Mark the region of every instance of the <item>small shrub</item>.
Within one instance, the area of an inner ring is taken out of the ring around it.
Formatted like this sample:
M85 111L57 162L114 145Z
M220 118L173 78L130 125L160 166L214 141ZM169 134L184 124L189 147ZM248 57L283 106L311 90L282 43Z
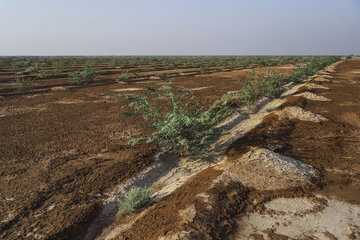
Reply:
M19 72L24 70L24 69L27 65L29 63L22 61L18 61L20 62L15 62L11 67L11 71L15 72Z
M235 107L246 106L251 112L260 98L264 97L275 98L279 97L284 90L282 84L283 86L283 78L278 72L274 71L269 71L267 75L261 74L257 76L256 71L252 71L248 77L245 80L241 81L244 85L240 91L236 93L231 93L224 96L225 99L229 102Z
M304 71L303 67L296 65L294 65L295 69L295 71L293 72L288 76L286 78L288 81L296 83L301 83L306 79L307 75L306 71Z
M65 67L63 62L56 62L52 65L54 66L56 70L54 70L58 73L60 73L64 70L64 66Z
M275 111L277 109L275 108L269 108L265 110L270 113L271 112Z
M234 95L240 97L236 100L246 105L249 109L253 109L253 108L258 100L263 96L263 85L258 79L256 76L256 71L252 71L250 75L243 81L241 81L244 85L243 89L238 93Z
M153 71L156 69L154 67L148 66L141 66L141 71Z
M121 77L119 77L114 81L118 82L123 81L128 81L130 78L129 72L130 71L126 70L122 72L120 76Z
M33 79L30 78L18 77L15 79L16 87L16 91L19 92L29 92L33 85Z
M303 82L306 78L313 75L320 70L331 64L340 60L341 58L338 56L328 56L323 58L317 59L313 59L308 63L304 66L299 66L295 65L296 69L296 71L292 73L287 77L285 79L292 82L299 83Z
M41 79L44 79L53 77L59 74L58 73L57 71L40 71L36 76Z
M284 80L280 73L275 71L269 71L267 75L266 76L262 75L260 77L260 81L262 81L264 85L264 96L265 96L272 99L277 98L279 97L284 90L283 86L284 82Z
M201 66L200 68L200 72L203 73L208 72L209 71L209 67L205 66Z
M169 74L165 72L160 72L162 73L158 73L153 76L158 77L162 79L168 77Z
M74 84L81 85L86 85L93 81L96 77L98 74L93 67L89 66L85 66L83 70L81 71L77 71L70 74L69 75L68 77L70 82Z
M130 64L129 62L129 66L135 68L139 66L139 63L135 62L131 62Z
M23 71L26 73L37 73L39 70L40 64L38 63L37 63L32 66L28 67Z
M128 132L129 144L134 145L140 141L148 143L155 143L159 148L161 153L176 153L184 155L201 153L210 147L211 141L218 130L211 127L221 119L229 114L232 110L226 106L226 99L216 101L208 110L204 110L204 106L192 102L193 96L191 91L176 88L172 85L171 80L167 83L151 84L143 95L121 94L108 94L107 97L119 97L126 98L130 103L123 107L133 110L129 112L122 112L126 116L140 116L151 123L142 127L155 129L152 135L147 137L131 136ZM167 107L162 108L156 103L155 98L159 101L165 102ZM187 97L188 102L182 101ZM161 86L154 89L154 85Z
M114 68L117 66L117 60L116 59L112 59L109 63L109 67Z
M118 215L125 215L134 213L136 209L140 208L147 204L150 200L151 198L151 193L149 189L147 188L136 187L132 187L131 189L124 194L124 198L123 199L119 201L119 208Z

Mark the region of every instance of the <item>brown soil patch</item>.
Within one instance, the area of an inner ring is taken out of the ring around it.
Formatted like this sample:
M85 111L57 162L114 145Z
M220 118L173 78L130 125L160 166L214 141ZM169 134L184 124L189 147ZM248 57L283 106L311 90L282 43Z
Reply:
M178 213L187 208L193 204L197 205L197 202L202 200L196 200L198 194L209 188L213 180L221 174L221 171L210 168L193 177L182 186L157 204L146 213L145 216L136 221L129 230L119 235L116 239L157 239L162 236L177 232L179 229L178 223L182 221L182 220ZM114 224L119 225L127 222L126 218L119 217Z
M331 89L313 89L312 91L319 95L325 96L333 100L332 102L313 101L300 97L291 96L287 98L287 103L282 107L294 106L301 107L308 111L315 113L319 113L329 121L311 122L302 121L295 119L280 119L274 114L268 116L262 123L262 124L237 142L227 151L230 158L238 158L241 154L245 153L250 146L259 146L272 149L279 153L293 158L314 166L323 177L317 191L327 196L333 196L354 203L360 204L360 189L359 185L360 175L360 164L359 160L360 148L359 108L357 106L360 102L360 98L357 88L353 85L360 85L359 78L350 73L351 69L355 69L360 67L360 61L356 60L351 60L341 64L337 67L337 71L333 74L335 82L338 78L345 79L343 83L334 87L332 82L321 84ZM343 106L338 105L343 102L350 102L354 104ZM343 116L347 116L346 120Z
M0 118L0 186L0 218L5 220L0 224L0 239L13 239L19 236L32 238L37 237L60 239L81 239L87 228L88 222L95 218L103 200L107 198L107 193L115 186L136 174L154 161L155 147L140 144L134 147L129 147L123 132L128 130L141 134L150 134L150 131L139 128L144 120L137 118L125 118L121 114L125 99L106 99L104 95L116 89L128 89L134 84L120 84L112 82L106 85L94 85L70 88L65 91L51 91L50 87L63 86L64 79L55 79L39 80L44 86L44 90L31 92L24 95L16 94L4 94L5 98L0 101L0 109L6 109L6 115ZM238 76L229 78L204 74L199 77L183 76L176 78L174 84L183 88L203 88L194 92L196 102L207 105L211 104L225 93L235 89L241 89L242 85L238 81ZM136 88L145 89L147 82L137 82ZM262 68L264 72L270 68ZM242 78L247 75L242 73ZM40 107L42 111L36 111ZM204 89L209 86L215 87Z

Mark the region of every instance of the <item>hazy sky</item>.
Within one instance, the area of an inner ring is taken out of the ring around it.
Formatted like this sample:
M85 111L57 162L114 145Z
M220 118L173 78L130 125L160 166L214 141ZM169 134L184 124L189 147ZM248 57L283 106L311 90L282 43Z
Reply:
M198 55L247 55L348 54L360 54L360 0L191 0L43 0L0 0L0 55Z

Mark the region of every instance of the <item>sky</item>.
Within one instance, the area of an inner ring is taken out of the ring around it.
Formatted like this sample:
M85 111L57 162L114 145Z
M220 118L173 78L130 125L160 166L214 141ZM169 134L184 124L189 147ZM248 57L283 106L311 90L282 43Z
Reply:
M333 55L360 54L360 0L176 0L27 0L0 0L0 55Z

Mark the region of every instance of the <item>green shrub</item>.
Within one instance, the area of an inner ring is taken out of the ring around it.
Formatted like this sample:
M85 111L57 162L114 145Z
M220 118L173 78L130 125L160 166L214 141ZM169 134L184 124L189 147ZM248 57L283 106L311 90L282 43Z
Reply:
M270 113L271 112L275 111L277 109L275 108L269 108L265 110Z
M69 74L68 78L71 83L73 84L82 85L86 85L93 81L96 77L98 74L96 70L93 67L89 66L85 66L82 71L77 71L70 74Z
M64 63L62 62L56 62L52 65L54 66L56 70L54 70L58 73L61 73L64 69Z
M112 59L109 63L109 67L114 68L117 66L117 59Z
M108 94L107 97L121 97L125 98L130 102L125 107L133 111L122 113L127 116L140 116L144 119L149 121L150 125L143 125L143 127L155 129L151 136L146 137L132 136L128 133L126 133L130 139L129 143L133 145L140 141L144 141L147 143L155 143L159 148L161 153L168 152L182 154L195 154L200 153L208 149L213 138L218 132L219 129L212 128L213 125L232 112L232 109L226 106L226 99L222 99L215 102L208 110L204 110L204 106L198 104L194 104L192 100L193 98L192 92L176 88L171 84L172 80L168 81L170 82L149 85L146 92L142 95L122 94ZM161 108L156 100L165 102L167 107ZM183 101L186 96L188 102ZM155 89L154 86L160 86Z
M340 60L340 56L329 56L318 59L313 59L308 63L304 66L299 66L295 65L296 69L296 71L292 73L287 77L285 79L292 82L299 83L303 82L306 78L313 75L320 70L331 64Z
M239 97L235 100L240 101L240 105L244 104L246 106L250 109L254 109L253 108L258 100L263 96L264 91L263 87L263 83L256 77L256 71L252 71L250 75L244 81L238 80L244 84L244 85L240 92L233 95L235 97Z
M279 97L284 90L283 86L284 80L282 76L278 72L274 71L270 71L265 75L261 74L257 76L256 71L252 71L248 77L244 81L238 80L243 83L243 88L239 92L227 94L223 98L233 106L236 107L246 106L250 112L252 111L257 103L262 97L275 98Z
M129 72L130 71L127 70L123 71L119 77L114 81L118 82L123 81L128 81L130 78Z
M283 86L284 84L284 79L282 75L280 75L280 73L273 70L274 71L269 71L267 75L266 76L262 75L258 78L260 78L260 81L262 81L264 85L264 96L272 99L277 98L279 97L284 90Z
M158 77L162 79L168 77L169 74L165 72L160 72L162 73L158 73L153 76Z
M27 66L28 62L22 61L17 61L19 62L15 62L11 67L11 71L16 72L23 71L26 66Z
M57 71L40 71L36 76L41 79L44 79L53 77L59 74L58 73Z
M141 66L141 70L144 71L153 71L156 69L154 67L148 66Z
M192 92L177 88L172 85L172 80L166 83L162 83L149 85L146 92L142 95L124 94L108 94L107 97L120 97L125 98L130 102L124 106L131 110L123 113L127 116L140 116L149 123L142 126L153 129L152 135L143 137L127 134L129 138L129 143L134 145L140 141L156 144L159 148L161 153L169 152L181 154L181 155L202 153L209 148L215 136L219 133L220 129L213 127L216 123L230 114L237 108L245 106L252 112L258 100L265 96L271 98L279 97L284 90L283 85L287 80L300 81L339 59L338 57L315 58L303 67L297 67L297 71L289 76L284 77L278 72L270 71L265 75L261 74L257 76L255 71L251 72L249 77L243 81L244 85L242 89L238 92L226 94L219 100L215 101L206 111L203 105L193 103L193 97ZM159 104L160 101L165 104Z
M139 63L138 63L134 61L134 62L129 63L129 66L135 68L139 66Z
M136 187L132 187L131 189L124 194L124 198L123 199L119 201L119 208L118 215L125 215L134 213L136 209L140 208L147 204L150 200L151 198L151 193L149 189L147 188Z
M18 77L15 79L16 87L16 91L19 92L29 92L33 85L33 79L30 78Z
M307 74L306 71L304 71L303 67L296 65L295 66L295 71L290 74L286 78L288 81L296 83L301 83L307 78Z
M24 72L29 73L37 73L39 70L40 64L38 63L34 64L33 66L27 67L24 71Z
M201 66L200 68L200 72L203 73L208 72L210 70L209 67L205 66Z

